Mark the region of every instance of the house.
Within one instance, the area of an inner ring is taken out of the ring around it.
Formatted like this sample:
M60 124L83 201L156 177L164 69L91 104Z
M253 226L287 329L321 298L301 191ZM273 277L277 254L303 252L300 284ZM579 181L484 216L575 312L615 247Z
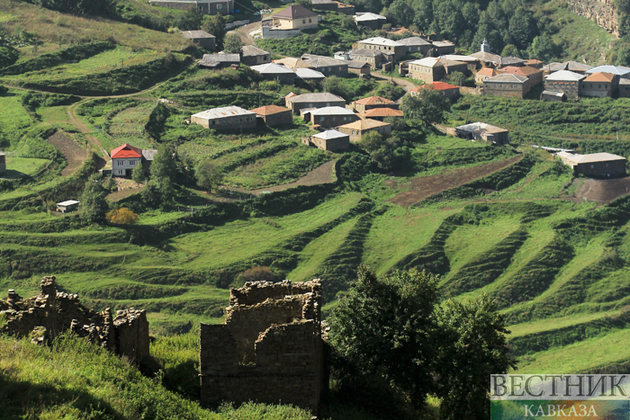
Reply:
M567 98L567 96L564 92L560 92L548 91L546 90L542 92L541 96L541 100L542 100L550 102L566 102Z
M348 149L350 141L349 139L349 135L333 129L334 130L328 130L302 139L302 142L309 145L313 145L323 150L334 152Z
M268 63L259 65L251 66L251 69L255 71L261 75L264 79L269 80L276 80L283 84L293 84L296 75L294 71L286 66L274 63Z
M579 74L571 71L561 70L551 74L546 77L544 82L545 90L547 90L566 93L567 97L577 99L579 95L581 81L586 77L582 74Z
M320 20L321 16L299 4L297 5L292 5L275 14L270 17L274 29L286 30L301 29L299 30L306 29L317 28Z
M207 128L218 130L251 129L256 127L256 113L244 109L237 106L228 106L208 110L197 113L191 116L191 123L195 123Z
M4 152L0 152L0 175L2 175L6 173L6 155Z
M457 61L453 61L442 58L429 57L409 62L408 67L409 77L429 83L440 80L448 74L450 74L456 71L462 72L466 72L468 68L466 63Z
M373 131L377 132L383 136L390 136L392 131L391 124L380 121L369 119L360 119L356 121L348 124L339 126L337 129L341 132L349 135L351 142L359 142L364 134Z
M513 97L523 98L529 91L528 77L526 77L508 73L503 73L496 76L484 80L483 85L483 94L490 96Z
M272 62L278 64L284 65L294 70L296 70L297 66L297 64L300 60L299 58L291 57L285 57L285 58L273 60Z
M625 67L620 66L606 65L595 67L586 71L585 74L606 73L618 76L618 78L623 78L630 79L630 69Z
M76 200L68 200L56 203L56 211L64 213L69 212L76 211L80 202Z
M509 141L508 134L508 130L494 126L481 122L472 123L456 127L455 130L457 136L469 140L482 140L496 144L507 144Z
M348 68L348 72L359 75L370 76L371 72L371 65L366 62L351 60L346 61Z
M580 82L580 96L587 97L612 97L613 93L618 89L619 83L619 77L618 75L602 72L598 72L590 74Z
M523 66L526 64L524 64L526 60L517 57L509 56L503 56L505 57L501 57L501 60L499 68L508 67L508 66L517 67Z
M431 89L441 91L443 96L450 99L454 99L458 97L460 93L459 87L443 82L434 82L431 84L427 84L415 88L410 91L410 96L417 96L419 92L423 89Z
M143 150L126 143L111 151L112 171L112 176L123 177L130 177L134 169L139 166L142 166L143 156Z
M501 65L501 56L497 54L492 53L491 50L490 45L485 38L480 46L480 51L469 55L470 57L478 59L482 62L484 66L490 67L497 68Z
M620 79L619 80L619 97L630 97L630 79L622 78Z
M310 114L312 123L321 127L335 127L355 121L360 118L351 110L341 106L329 106L327 107L319 108L311 111Z
M512 74L528 78L526 90L527 88L528 92L533 87L543 82L543 71L529 66L508 66L500 69L501 72L506 73Z
M382 27L387 21L386 17L375 13L367 12L359 12L354 15L354 20L357 26L361 26L369 28L373 30L377 30L382 28Z
M398 109L399 105L395 102L383 97L377 96L372 96L367 98L361 99L350 103L347 107L352 110L358 112L363 112L370 109L379 108L391 108Z
M446 40L444 41L434 41L432 42L433 46L433 55L436 56L440 56L448 54L453 54L455 51L455 45L451 42Z
M433 48L433 44L429 41L421 37L414 37L404 38L397 41L399 43L405 46L405 54L421 54L427 56Z
M308 68L296 68L295 71L297 77L301 79L309 81L309 80L319 82L324 80L326 76L322 73L318 71Z
M369 109L363 112L359 113L359 117L362 119L371 119L380 121L384 121L385 118L396 117L400 118L404 116L403 111L397 109L389 108L372 108L374 109Z
M468 70L475 71L483 66L480 60L469 56L456 54L447 54L442 56L438 57L439 58L452 61L457 61L461 62L466 63Z
M568 61L562 63L554 62L547 65L543 67L544 74L550 74L559 71L568 71L580 74L585 74L587 70L594 68L586 64L573 61Z
M252 45L244 45L242 48L241 63L247 65L251 66L265 64L271 62L270 53Z
M484 67L478 71L475 75L475 83L478 85L483 85L483 82L487 79L495 76L499 74L500 74L497 70L491 67Z
M383 52L385 54L393 56L393 61L397 61L401 59L406 53L406 46L396 41L381 37L373 37L371 38L365 39L358 42L356 48L353 44L353 49L359 49L363 48L375 50Z
M348 73L348 66L347 62L329 57L309 54L304 54L296 63L296 67L309 68L319 71L328 77L330 76L347 77Z
M216 50L216 37L203 30L197 30L193 31L179 31L184 38L189 39L196 45L205 49L210 50Z
M293 114L291 109L275 105L268 105L253 109L250 111L253 112L263 119L267 126L273 127L274 126L285 125L289 125L293 124Z
M583 155L562 151L555 154L561 159L564 164L572 167L575 173L581 173L587 176L596 177L620 177L625 175L626 171L626 166L627 158L609 153L598 153Z
M198 66L206 68L216 69L233 66L240 66L240 55L238 54L216 53L218 54L204 54L201 60L197 62Z
M348 56L350 60L368 63L372 69L380 69L383 63L386 63L388 60L383 53L377 50L368 49L364 48L359 49L348 52Z
M292 109L293 113L296 114L300 113L300 110L310 108L320 108L334 106L345 107L346 103L345 99L330 93L310 93L299 95L291 93L285 97L285 101L286 107Z
M234 11L234 0L149 0L149 4L157 6L185 11L193 8L205 14L215 14L220 13L224 15L228 14Z

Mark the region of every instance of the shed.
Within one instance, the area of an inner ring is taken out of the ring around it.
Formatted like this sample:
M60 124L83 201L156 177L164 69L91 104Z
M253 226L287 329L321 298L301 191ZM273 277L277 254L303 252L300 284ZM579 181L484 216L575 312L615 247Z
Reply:
M68 200L56 203L56 211L64 213L69 212L76 211L80 202L76 200Z
M252 45L244 45L242 48L242 52L241 61L243 64L251 66L263 64L270 63L271 61L270 53L266 51L256 47Z
M191 116L191 122L201 125L206 128L210 128L218 130L235 129L247 129L256 127L256 115L255 113L236 106L228 106L208 110L197 113Z
M214 51L216 47L216 37L208 32L201 30L196 30L192 31L182 31L180 32L183 37L191 40L194 44L206 49Z
M472 123L456 127L455 130L458 137L470 140L482 140L497 144L507 144L509 141L508 134L508 130L494 126L481 122Z
M277 80L281 83L286 84L293 84L294 80L296 76L295 72L290 68L280 64L272 63L263 64L254 66L250 68L260 74L264 79L269 80Z
M566 102L567 98L567 95L563 92L559 92L546 90L544 91L543 91L541 95L541 99L545 101L558 102Z
M214 69L232 66L235 65L240 65L240 55L238 54L216 53L218 54L204 54L201 60L197 62L197 66Z
M320 149L334 152L348 149L350 144L349 135L336 130L328 130L309 137L308 142Z
M581 173L588 176L595 177L617 177L624 176L626 172L625 168L627 160L626 158L618 155L607 153L597 153L585 155L570 153L562 151L556 154L562 161L565 164L572 167L575 173Z
M322 73L318 71L308 68L297 68L296 67L295 72L298 78L305 80L322 81L324 80L326 76Z

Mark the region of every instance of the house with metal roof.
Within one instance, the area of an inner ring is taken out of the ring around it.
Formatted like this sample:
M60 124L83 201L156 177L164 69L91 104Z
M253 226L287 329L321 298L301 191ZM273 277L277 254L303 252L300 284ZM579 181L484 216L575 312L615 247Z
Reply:
M313 124L322 127L335 127L355 121L359 119L359 116L349 109L339 106L330 106L326 107L315 109L310 112L310 119Z
M463 62L450 60L443 58L427 57L422 59L412 61L408 63L408 73L411 78L424 81L426 83L432 83L436 81L439 81L447 75L457 71L464 73L468 70L467 64Z
M348 73L348 63L343 60L338 60L331 57L309 54L304 54L296 61L296 67L309 68L316 70L327 76L347 77Z
M196 63L200 67L208 68L212 69L216 69L233 66L240 66L240 55L238 54L216 53L218 54L204 54L201 60Z
M249 66L265 64L271 62L270 53L266 51L256 47L252 45L244 45L242 48L241 59L241 63Z
M500 69L501 73L508 73L529 78L527 82L528 85L527 90L529 90L533 87L543 82L543 71L539 69L529 66L507 66Z
M326 76L322 73L313 69L307 68L296 68L295 71L297 77L304 80L311 81L323 81Z
M542 67L545 74L549 74L560 71L568 71L576 73L583 74L594 67L583 63L572 61L562 62L564 63L555 62L551 63Z
M275 105L267 105L250 110L259 116L268 126L291 125L293 122L293 115L292 110L288 108Z
M386 17L375 13L369 12L359 12L354 15L354 20L357 26L363 26L375 30L381 29L382 27L387 21Z
M216 48L216 37L208 32L201 30L197 30L193 31L180 31L180 33L184 38L189 39L196 45L205 49L214 51Z
M351 142L358 142L361 140L362 136L369 132L374 131L384 136L390 136L392 132L391 124L381 121L369 119L360 119L354 122L339 126L337 129L341 132L349 135Z
M618 76L620 78L625 78L630 79L630 68L620 66L608 65L604 65L595 67L584 72L587 74L602 73L606 73Z
M297 4L298 5L291 5L270 17L272 24L272 28L283 30L304 29L317 28L318 24L321 19L321 16L301 5Z
M626 158L618 155L607 153L598 153L583 155L561 151L555 154L560 158L564 164L572 167L575 173L581 173L587 176L602 178L619 177L626 175Z
M581 81L586 77L585 75L566 70L561 70L548 75L545 79L544 84L545 90L551 91L562 92L566 94L568 98L576 99L579 97Z
M256 118L257 114L237 106L228 106L207 110L191 115L191 123L199 124L204 127L219 130L250 129L256 127Z
M481 140L496 144L507 144L509 141L508 130L485 123L481 122L476 122L456 127L455 130L457 136L469 140Z
M251 66L251 69L260 74L264 79L269 80L276 80L284 84L293 84L296 75L294 71L288 67L279 64L273 63L268 63L259 65Z
M421 37L413 36L415 37L410 37L401 39L397 41L399 43L405 46L405 54L417 53L421 54L425 56L433 49L433 43Z
M406 46L399 42L391 40L387 38L379 37L373 37L368 39L360 40L356 45L352 45L354 49L359 49L363 48L375 50L380 51L385 54L392 55L394 61L400 60L406 53Z
M501 74L484 80L483 85L483 94L490 96L513 97L523 98L529 91L528 77L526 77L508 73L501 73Z
M313 145L323 150L334 152L349 149L349 135L332 129L302 139L302 142L309 145Z
M347 54L350 60L368 63L371 69L380 69L383 63L389 62L387 58L381 51L371 49L363 48L350 51Z
M433 56L440 56L448 54L453 54L455 51L455 44L447 40L441 41L432 41L433 49Z
M612 97L613 93L618 89L620 79L619 75L603 72L595 72L597 73L588 74L586 78L582 79L580 83L580 96L587 97Z
M345 107L346 103L345 99L330 93L323 92L321 93L310 93L298 95L291 93L285 96L285 101L286 107L292 109L294 114L299 114L301 109L314 108L314 109L333 106Z

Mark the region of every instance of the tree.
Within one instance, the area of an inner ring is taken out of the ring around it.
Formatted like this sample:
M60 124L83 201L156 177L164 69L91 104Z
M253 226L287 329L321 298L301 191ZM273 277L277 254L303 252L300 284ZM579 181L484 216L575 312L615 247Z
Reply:
M455 71L451 73L446 77L446 82L456 86L463 86L466 82L467 77L463 73L458 71Z
M211 191L219 185L220 185L223 180L223 171L208 158L204 158L196 165L195 172L195 176L199 187L207 189Z
M224 41L223 48L226 53L241 53L243 45L240 36L236 34L231 34L226 36Z
M132 180L135 182L139 185L145 182L146 180L146 175L144 169L142 165L138 165L133 169L132 174Z
M359 143L360 147L364 149L369 154L371 158L381 170L388 171L400 166L409 156L409 152L403 141L399 137L395 136L386 137L382 136L376 131L370 131L364 135Z
M218 46L222 46L226 32L225 24L225 20L221 14L217 12L217 14L211 16L203 23L202 28L205 31L215 36L216 40Z
M195 6L190 6L185 13L180 16L177 22L177 27L181 30L197 30L201 27L203 20L204 16L202 12L198 10Z
M169 145L160 146L150 167L151 181L159 193L159 201L164 204L171 200L174 194L174 180L177 173L177 168L175 160L175 151L173 146Z
M519 7L509 21L509 34L510 40L518 49L526 49L537 34L538 31L536 25L532 12L522 7Z
M98 175L95 174L87 180L81 196L78 211L80 218L89 223L98 223L103 221L108 209L108 205L105 199L106 191L101 184Z
M516 46L512 44L507 44L503 49L500 55L504 57L509 56L519 57L520 56L520 52Z
M420 89L417 96L406 95L403 99L401 107L405 114L411 118L418 119L428 126L434 123L441 123L444 119L444 113L448 108L448 102L439 91L428 88Z
M107 213L106 218L109 223L116 224L132 224L136 222L138 218L137 214L132 211L124 207L119 209L113 210Z
M540 60L544 62L549 62L553 60L559 53L559 48L553 41L551 37L545 34L543 34L534 38L534 39L530 48L530 52L529 57L534 58Z

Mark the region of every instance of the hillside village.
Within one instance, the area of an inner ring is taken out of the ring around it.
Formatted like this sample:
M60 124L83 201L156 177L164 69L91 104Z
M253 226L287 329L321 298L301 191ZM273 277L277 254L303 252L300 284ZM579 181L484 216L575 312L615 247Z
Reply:
M0 273L0 332L0 400L7 401L6 418L136 418L336 420L488 418L490 407L486 376L492 373L601 372L624 371L630 360L630 272L630 70L620 49L596 62L580 49L536 57L534 48L499 47L495 30L471 47L430 28L393 26L401 20L396 1L378 10L359 1L246 2L230 0L97 0L104 13L63 9L67 3L0 0ZM591 31L613 46L611 30L579 16L556 19L575 31Z

